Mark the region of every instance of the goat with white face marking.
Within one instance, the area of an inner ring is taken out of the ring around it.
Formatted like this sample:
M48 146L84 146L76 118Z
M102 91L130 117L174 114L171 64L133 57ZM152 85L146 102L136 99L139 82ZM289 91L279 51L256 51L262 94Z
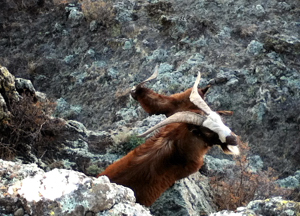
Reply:
M107 175L111 181L128 187L133 189L138 202L144 205L149 206L167 189L175 183L175 181L185 177L199 170L203 164L204 156L213 145L220 145L225 153L239 154L238 144L239 139L222 121L219 114L211 110L202 97L206 91L198 90L197 87L200 81L200 72L192 89L188 90L189 96L186 92L169 96L165 96L157 94L150 90L147 95L145 89L142 90L143 94L139 94L138 88L145 88L139 85L132 90L133 97L137 99L142 104L144 109L156 114L163 114L172 115L140 136L145 136L155 130L159 129L158 133L146 140L146 142L133 150L125 156L111 165L103 172L98 175ZM151 77L142 83L153 79ZM170 106L163 106L166 104L170 104ZM179 101L181 98L185 102ZM203 95L199 95L201 91ZM151 97L153 101L149 101ZM160 104L163 104L161 109Z

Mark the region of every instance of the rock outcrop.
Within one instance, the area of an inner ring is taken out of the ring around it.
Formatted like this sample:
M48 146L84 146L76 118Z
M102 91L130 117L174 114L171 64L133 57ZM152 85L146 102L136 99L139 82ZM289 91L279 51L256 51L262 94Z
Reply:
M170 216L168 215L181 216L183 215L188 216L192 216L207 215L217 211L217 207L213 201L213 196L210 189L209 184L208 178L204 176L199 173L195 173L177 182L169 189L152 205L150 209L152 214L158 216Z
M282 197L274 197L269 199L263 200L258 200L252 201L245 207L241 207L236 210L237 211L223 211L216 213L210 214L210 216L244 216L263 215L290 216L295 216L299 215L300 211L300 202L289 201L287 200L282 199Z
M6 120L8 118L10 114L8 108L8 100L17 100L19 99L19 95L15 87L15 77L8 71L6 67L5 67L0 64L0 121Z
M240 207L235 211L226 211L216 212L216 208L212 201L211 193L208 186L206 178L197 173L190 176L178 182L171 188L167 191L151 206L150 210L136 203L133 191L131 189L109 182L109 179L105 176L98 178L89 177L79 172L63 169L54 169L46 173L35 164L23 164L16 162L11 162L0 160L0 215L26 215L39 216L46 215L65 216L90 215L113 216L117 215L140 216L154 215L159 216L172 214L180 216L184 215L197 216L201 215L220 216L264 215L297 216L300 212L300 203L292 201L284 200L280 197L276 197L269 199L251 201L246 207Z
M150 215L150 211L140 205L135 203L135 199L133 191L122 186L110 183L108 177L94 178L88 177L81 173L75 171L62 169L56 169L46 172L38 168L35 164L27 165L0 160L0 172L1 176L0 191L0 214L14 214L23 215L19 212L25 212L30 215L34 216L49 215L65 216L66 215L71 216L93 214L98 213L105 216L112 215L136 215L143 216Z

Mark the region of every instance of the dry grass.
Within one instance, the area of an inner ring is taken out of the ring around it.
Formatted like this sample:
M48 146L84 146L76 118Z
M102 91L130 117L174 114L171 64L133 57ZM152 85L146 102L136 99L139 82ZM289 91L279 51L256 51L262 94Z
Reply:
M29 95L24 94L19 102L11 102L9 105L9 110L12 116L6 121L1 123L0 136L0 158L10 160L17 156L28 158L28 155L33 154L40 158L49 153L55 151L59 146L58 140L60 137L61 130L64 126L64 124L61 120L50 117L56 106L56 104L49 101L43 102L36 101L35 97L29 94Z
M237 26L237 27L234 32L240 37L242 38L246 38L254 36L257 31L258 27L257 25L253 24L251 25L241 26Z
M110 150L111 152L112 153L120 155L125 155L138 146L144 143L145 142L145 138L136 137L138 136L136 134L132 134L129 130L125 130L122 132L120 132L116 135L112 137L114 141L114 145L112 146Z
M80 0L82 11L84 14L85 18L89 21L95 20L96 21L101 25L105 27L107 27L111 26L116 23L115 18L115 11L112 3L99 0L98 1L86 0Z
M53 0L53 2L55 5L66 4L73 3L76 1L72 0Z
M268 170L255 172L251 171L247 158L249 153L249 148L247 143L243 143L240 147L241 147L241 155L235 158L236 166L231 168L230 172L220 175L210 177L210 184L212 188L214 194L214 198L215 202L220 210L234 210L238 207L247 205L251 201L255 199L264 199L268 198L272 196L279 196L287 197L291 194L291 190L281 188L274 182L277 178L276 172L270 168Z

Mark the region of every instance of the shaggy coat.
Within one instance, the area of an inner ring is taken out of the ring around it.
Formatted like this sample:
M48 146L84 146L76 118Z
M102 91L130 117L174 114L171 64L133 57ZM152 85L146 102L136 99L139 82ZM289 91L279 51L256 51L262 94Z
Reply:
M98 176L107 175L112 182L126 186L130 188L134 191L137 201L141 204L148 206L152 205L155 200L167 189L174 184L176 180L182 179L199 170L203 164L204 155L206 154L212 144L210 143L220 143L216 134L206 129L183 123L173 123L162 128L159 133L149 139L143 144L134 149L125 156L111 165L103 172Z
M147 113L151 115L156 114L164 114L168 117L172 115L177 112L191 110L198 110L199 108L192 103L189 98L190 94L191 94L192 88L187 89L186 91L169 96L158 94L152 90L142 86L143 85L138 85L135 90L131 92L131 96L140 103L140 104ZM203 99L205 94L208 90L210 86L200 89L198 89L199 94Z
M106 175L112 182L126 186L130 188L134 191L137 201L146 206L150 206L161 194L178 180L188 176L193 173L198 171L203 164L204 156L211 147L216 144L221 146L225 152L236 152L237 140L236 135L229 130L223 123L219 115L212 111L205 103L203 98L209 87L201 89L196 89L200 79L200 73L196 80L194 87L189 89L184 92L167 96L158 94L142 85L147 80L133 88L131 94L134 99L138 101L146 112L150 114L164 114L171 117L166 120L171 119L176 115L176 121L165 124L160 128L159 132L150 138L143 144L137 147L122 158L111 165L97 176ZM190 120L195 116L200 119L199 123ZM233 114L229 111L222 111L218 113ZM223 128L226 133L222 140L219 135L224 135ZM206 108L202 109L200 104L205 104ZM186 117L184 118L178 117L183 115Z

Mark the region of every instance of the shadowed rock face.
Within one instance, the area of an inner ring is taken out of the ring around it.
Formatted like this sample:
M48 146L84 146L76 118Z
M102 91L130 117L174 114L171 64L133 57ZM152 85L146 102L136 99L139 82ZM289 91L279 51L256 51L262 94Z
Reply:
M94 175L98 174L100 167L104 167L111 163L119 157L115 155L106 154L108 147L112 145L113 141L111 136L108 132L102 131L92 131L87 129L82 123L72 120L65 121L64 119L56 118L35 107L41 107L41 104L49 105L49 100L45 94L35 90L30 80L20 78L16 78L4 67L0 65L0 127L1 131L0 136L0 157L7 159L19 159L26 163L35 163L45 170L56 168L61 168L72 169ZM41 142L38 141L44 138L46 139L46 146L48 146L53 150L44 149ZM51 127L47 127L47 123L52 123L57 132L52 131ZM35 148L43 149L43 154L39 155ZM48 134L52 137L55 142L51 142L51 139L47 139ZM97 163L97 165L90 167L90 163ZM17 136L15 131L22 131ZM47 109L51 109L51 107L43 107ZM36 139L37 135L40 139Z
M210 189L209 183L207 178L199 173L196 173L175 183L174 186L167 190L150 208L152 214L155 215L167 216L172 214L177 216L184 215L202 215L207 215L211 213L216 212L217 208L212 199L212 195ZM182 203L186 203L186 205L182 205Z

